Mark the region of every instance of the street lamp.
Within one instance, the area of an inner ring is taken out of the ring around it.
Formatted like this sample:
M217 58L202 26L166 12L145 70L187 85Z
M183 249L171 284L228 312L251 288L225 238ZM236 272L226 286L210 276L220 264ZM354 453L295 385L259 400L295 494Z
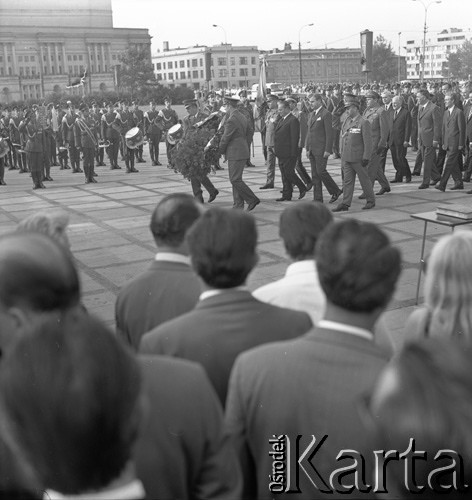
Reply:
M401 41L400 43L401 32L398 32L398 82L400 82L401 76L401 64L400 60L401 50Z
M313 23L308 23L310 24L303 25L299 30L298 38L299 44L298 42L299 62L300 81L300 85L303 85L302 66L302 62L301 45L301 33L302 29L306 27L312 26L315 24Z
M226 31L222 26L215 24L211 25L216 28L219 28L223 30L225 43L225 52L226 62L227 80L227 84L228 92L230 92L229 70L228 59L228 49Z
M422 1L424 0L411 0L413 1L417 1L421 3L423 5L425 13L424 24L423 48L423 52L421 60L421 82L425 81L424 80L425 66L425 47L426 43L427 21L427 12L429 8L432 4L439 4L443 1L441 0L436 0L430 1L427 5Z

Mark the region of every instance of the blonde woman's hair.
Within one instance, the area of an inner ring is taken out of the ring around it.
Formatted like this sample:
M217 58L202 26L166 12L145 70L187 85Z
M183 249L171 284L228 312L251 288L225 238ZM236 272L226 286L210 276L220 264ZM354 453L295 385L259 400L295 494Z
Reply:
M425 282L425 302L431 313L431 317L429 329L429 335L433 337L460 337L468 343L472 341L472 231L459 231L442 238L436 243L428 260L428 265Z
M44 234L52 238L65 248L69 250L70 244L66 232L69 221L69 215L63 211L53 211L51 212L37 212L19 222L17 229L19 231L32 231Z

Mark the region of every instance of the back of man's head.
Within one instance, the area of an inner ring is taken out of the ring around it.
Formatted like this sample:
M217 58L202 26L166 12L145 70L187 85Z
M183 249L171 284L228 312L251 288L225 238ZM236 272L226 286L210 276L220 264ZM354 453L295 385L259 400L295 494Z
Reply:
M385 233L379 228L375 224L353 220L346 220L332 224L326 229L319 238L316 248L316 261L320 283L326 295L328 302L348 311L359 313L370 313L387 305L394 292L395 286L401 270L401 256L399 250L393 247Z
M151 219L150 228L157 246L165 246L177 248L184 242L185 236L188 230L201 215L201 209L192 196L181 193L175 193L165 197L159 202L154 211Z
M235 210L225 210L218 208L211 208L192 226L187 235L187 239L192 263L195 271L208 286L222 289L236 287L244 284L248 275L257 262L256 246L257 242L257 231L255 221L251 215Z
M313 259L317 240L324 228L334 220L331 212L324 204L317 202L301 202L290 206L283 211L280 217L279 228L279 234L283 241L287 252L291 259L295 261Z
M0 405L4 419L4 439L13 448L40 486L66 495L103 489L120 476L130 460L132 445L136 438L141 415L140 392L140 370L133 356L102 323L82 311L66 314L61 322L50 320L41 324L36 330L18 340L0 363Z
M49 237L38 233L20 232L7 235L0 238L0 303L5 307L25 307L35 312L63 311L78 304L80 297L80 287L78 275L69 253Z

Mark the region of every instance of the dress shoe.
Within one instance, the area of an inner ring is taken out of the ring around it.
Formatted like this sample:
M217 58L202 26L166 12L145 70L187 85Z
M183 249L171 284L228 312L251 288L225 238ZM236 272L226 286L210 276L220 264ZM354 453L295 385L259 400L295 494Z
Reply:
M249 212L253 210L259 203L260 205L260 201L261 200L257 199L250 203L249 203L246 210Z
M156 161L156 166L162 166L162 164L158 161Z
M440 185L436 185L435 188L436 189L440 191L445 192L445 187L444 187L439 184Z
M464 185L461 183L457 183L452 187L451 186L450 190L460 190L464 189Z
M390 188L382 188L375 194L378 195L383 195L392 191L391 190Z
M39 184L35 184L32 189L34 190L41 189L41 186Z
M400 179L395 178L391 180L390 179L390 183L400 183L403 181Z
M342 190L337 193L332 195L330 200L329 203L333 203L336 202L341 195L342 194Z
M247 167L255 167L255 165L250 162L249 160L246 164Z
M472 194L472 190L468 190L470 191L466 191L466 194Z
M67 169L71 169L71 167L70 166L66 164L64 168Z
M436 186L436 184L440 181L438 180L434 180L436 181L431 180L429 185L432 186Z
M470 182L471 178L471 175L469 174L467 174L463 176L463 182Z
M91 180L92 183L97 183L97 180L96 179L92 177Z
M10 170L14 170L17 169L13 166L11 166L7 169Z
M261 190L272 189L274 188L274 184L266 183L266 184L258 188Z
M366 199L366 196L363 192L362 194L358 196L358 199L362 200Z
M85 184L88 184L92 182L88 179L86 179L85 182Z
M83 173L83 171L79 166L77 169L78 174L79 173Z
M333 159L340 159L341 158L339 154L334 154L333 157Z
M19 170L19 174L27 173L27 170L21 169ZM61 167L61 171L63 168L64 167Z
M275 200L278 202L289 201L291 201L291 198L282 197Z
M129 170L133 173L138 173L139 171L139 170L133 167Z
M208 203L210 203L214 201L219 193L218 189L217 191L216 189L210 196L208 200Z
M302 189L304 190L300 190L300 193L298 198L299 200L304 198L307 192L307 189Z
M309 182L306 187L306 190L309 191L313 188L313 183L311 182Z
M41 187L39 188L46 189L46 187L41 181L39 185Z
M115 164L115 169L121 169L121 167L117 164L116 166Z
M154 160L152 163L152 166L157 166L157 164Z
M421 174L421 172L415 171L413 171L412 174L412 176L420 176Z
M332 212L337 212L348 211L349 209L350 208L346 205L341 203L336 207L332 209Z
M422 184L418 186L418 189L428 189L430 187L429 184Z
M412 180L411 176L405 178L405 183L410 183Z
M44 180L47 181L53 181L53 177L52 179L49 175L47 176L46 176Z
M92 173L93 177L97 177L99 175L95 172Z
M6 185L5 181L2 179L0 179L0 185Z
M367 202L365 206L362 207L363 210L366 210L371 209L375 207L375 203L371 202Z
M126 172L127 174L132 172L131 171L129 168L126 168L125 174Z

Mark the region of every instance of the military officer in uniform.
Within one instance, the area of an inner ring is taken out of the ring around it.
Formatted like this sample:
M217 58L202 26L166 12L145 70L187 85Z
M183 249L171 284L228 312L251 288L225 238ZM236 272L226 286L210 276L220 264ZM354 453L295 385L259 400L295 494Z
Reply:
M91 103L92 108L90 112L90 116L95 122L95 129L97 136L97 141L105 140L104 139L101 134L101 121L102 115L100 111L96 102ZM96 147L95 154L95 160L97 166L105 166L104 159L104 148Z
M135 155L134 149L128 148L125 137L127 132L136 126L134 117L133 113L129 109L129 103L126 101L122 101L122 109L120 113L121 127L121 138L126 167L126 173L136 173L139 171L134 167Z
M94 178L94 155L98 140L96 123L93 117L89 114L89 110L86 104L82 103L79 108L79 116L76 120L74 127L75 140L76 146L83 154L83 163L85 175L85 184L98 182Z
M73 173L83 172L80 166L80 156L75 144L74 132L73 129L75 121L77 117L73 104L69 103L66 115L62 118L62 125L63 141L69 152L69 156L72 168Z
M346 106L348 113L348 117L343 123L341 130L341 162L344 175L343 182L343 199L341 203L333 209L333 212L347 211L351 205L356 177L358 174L362 189L366 197L366 204L362 209L372 209L375 205L375 196L373 190L372 184L367 174L367 167L372 154L372 138L369 121L363 118L360 114L360 104L359 99L355 98L346 102Z
M159 159L159 145L163 130L163 119L159 112L156 109L156 103L152 100L150 103L150 109L144 113L144 118L145 130L149 143L149 150L152 163L153 166L161 166Z
M33 189L40 189L45 187L42 181L43 167L44 141L43 130L38 120L38 112L36 108L28 114L22 122L20 126L20 131L24 131L27 139L26 150L29 161L33 183Z
M132 101L132 109L135 126L139 128L144 137L145 132L144 127L144 115L143 111L139 109L139 101ZM136 162L139 163L144 163L145 161L143 158L143 144L135 148Z
M23 154L18 151L21 149L21 136L19 128L21 122L21 118L18 113L18 107L14 106L12 109L9 125L10 140L11 140L13 151L13 156L14 166L18 165L19 169L19 173L23 173L27 172L26 160L24 163L23 161L25 159Z
M118 165L118 156L120 140L120 117L117 111L114 110L113 104L110 101L107 106L107 112L102 116L101 123L101 134L110 144L108 148L108 154L110 161L110 170L122 168Z
M169 96L164 97L164 108L161 109L159 113L162 119L164 133L166 133L170 128L178 123L178 116L175 110L171 108L172 102ZM167 140L167 135L166 137L166 151L169 164L171 163L170 155L170 151L173 145L170 144ZM157 161L158 165L160 163Z

